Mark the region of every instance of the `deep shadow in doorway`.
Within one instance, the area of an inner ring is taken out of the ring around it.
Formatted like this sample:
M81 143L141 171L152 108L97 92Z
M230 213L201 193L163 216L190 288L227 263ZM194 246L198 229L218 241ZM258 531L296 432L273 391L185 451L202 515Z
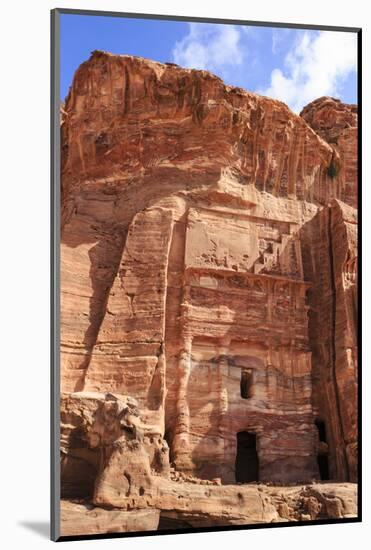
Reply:
M256 445L256 434L244 431L237 433L237 451L235 469L236 482L241 483L256 482L259 478L259 466Z

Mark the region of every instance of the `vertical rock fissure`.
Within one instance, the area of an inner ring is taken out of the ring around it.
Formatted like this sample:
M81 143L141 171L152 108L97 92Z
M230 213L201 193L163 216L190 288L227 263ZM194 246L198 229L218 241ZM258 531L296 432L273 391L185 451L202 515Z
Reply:
M171 235L168 242L167 259L167 263L164 282L166 290L163 300L163 309L164 313L162 331L162 339L160 344L159 361L161 372L162 385L161 400L161 407L163 407L163 418L162 435L165 439L166 427L166 415L165 411L166 407L167 385L167 377L166 354L166 328L168 312L168 304L169 296L168 297L169 284L168 286L169 278L171 246L174 238L174 220L172 220L171 229ZM170 450L170 443L167 441L169 448Z
M83 391L85 386L86 377L88 372L92 356L94 349L97 343L98 336L104 319L107 313L107 307L110 294L112 287L117 276L119 271L120 266L123 253L125 249L126 238L128 233L127 231L122 233L120 246L119 247L119 251L116 262L112 271L112 277L107 286L105 295L102 301L102 305L99 319L94 336L93 341L87 352L87 355L84 366L84 371L81 377L76 384L75 391Z
M125 116L129 111L130 109L130 82L129 71L127 67L125 67L124 73L125 77L124 84L124 107L123 111Z
M349 467L345 449L345 434L343 425L341 412L339 390L336 373L336 362L337 358L336 347L336 310L337 298L334 261L333 252L332 225L332 207L329 208L328 225L329 259L330 271L330 281L332 292L331 332L331 374L333 382L336 407L336 412L338 420L338 423L342 439L341 447L345 469L346 479L348 482L349 478Z

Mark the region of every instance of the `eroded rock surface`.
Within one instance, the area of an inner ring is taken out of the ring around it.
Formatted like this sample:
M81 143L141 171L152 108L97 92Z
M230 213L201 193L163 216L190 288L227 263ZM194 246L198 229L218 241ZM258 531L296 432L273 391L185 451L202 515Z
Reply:
M150 431L143 422L136 404L132 398L107 394L80 392L63 395L61 400L62 422L61 427L62 473L61 536L102 533L176 529L190 527L202 527L310 520L328 518L355 517L357 502L356 485L351 483L319 484L289 487L260 484L235 485L221 485L219 480L205 480L182 474L175 476L169 465L168 446L161 436Z
M309 334L312 352L313 411L316 416L325 425L327 449L323 446L323 451L328 453L331 479L344 479L357 480L357 427L358 423L357 406L358 381L357 310L357 218L355 210L345 204L335 200L329 207L322 210L302 228L303 259L306 271L313 282L308 294L309 314Z
M90 532L105 528L109 510L115 510L114 530L142 530L184 525L213 525L311 519L355 514L355 485L342 483L357 480L357 341L356 334L357 192L356 109L331 98L319 98L296 116L283 103L228 86L212 74L132 57L96 52L77 71L62 113L61 374L62 391L62 487L65 533L71 528L73 509ZM343 482L331 485L338 503L331 509L332 496L319 496L328 486L311 483L322 479ZM273 487L256 483L286 484L286 497L275 499ZM122 514L142 510L138 525ZM349 490L349 504L339 495Z
M309 104L302 110L301 115L317 134L322 137L325 141L331 145L334 151L333 159L328 171L330 177L336 177L338 182L337 197L357 209L358 201L358 157L357 153L358 141L358 110L357 105L344 104L339 100L328 97L322 97Z

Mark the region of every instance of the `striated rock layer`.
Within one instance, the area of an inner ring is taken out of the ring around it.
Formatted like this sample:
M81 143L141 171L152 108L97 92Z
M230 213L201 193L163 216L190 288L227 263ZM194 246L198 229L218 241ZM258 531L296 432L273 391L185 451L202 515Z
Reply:
M307 483L316 480L357 481L357 332L356 328L357 196L356 108L330 98L319 98L296 116L283 103L226 85L213 74L132 57L96 52L77 71L62 114L61 356L62 414L62 482L64 534L78 533L73 525L74 513L83 532L103 532L109 510L116 510L111 529L133 531L178 526L180 521L192 526L219 525L321 517L332 517L325 497L314 497L310 491L321 491L320 485L295 488L290 506L259 485L235 485L256 481L282 484ZM341 496L336 517L352 515ZM312 512L298 505L304 498L315 499ZM354 485L334 485L334 491L350 491L354 498ZM136 521L126 515L133 509L143 511Z
M358 132L357 123L357 105L349 105L333 98L326 97L322 97L311 103L302 110L301 115L312 128L319 135L333 147L333 159L331 167L329 171L329 175L337 178L337 197L357 209L358 197L358 174L357 141Z
M313 407L316 418L325 425L330 472L330 479L344 479L357 480L357 383L358 379L357 368L358 351L357 342L357 224L356 211L345 204L335 200L329 207L318 212L316 216L302 228L303 257L306 272L313 282L308 294L308 302L310 306L309 329L309 337L313 353L312 358Z

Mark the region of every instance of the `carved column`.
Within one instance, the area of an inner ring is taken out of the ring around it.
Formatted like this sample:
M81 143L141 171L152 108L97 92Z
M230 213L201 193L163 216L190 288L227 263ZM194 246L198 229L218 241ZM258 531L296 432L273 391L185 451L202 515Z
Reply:
M223 418L228 408L227 380L228 372L226 372L228 368L228 358L229 350L230 338L224 338L220 339L218 349L219 356L218 365L218 372L219 408L218 414L219 418L219 432L222 432L223 428L222 423Z
M183 470L192 469L192 461L190 457L190 445L189 438L190 418L188 400L188 384L191 368L191 360L192 336L188 335L183 335L182 344L182 348L179 354L178 367L177 371L178 375L178 391L176 409L176 416L173 443L173 454L176 467Z
M218 393L219 397L218 404L218 432L219 436L217 453L220 455L220 470L218 475L226 482L230 482L234 481L234 475L230 472L232 461L235 453L234 449L235 437L229 424L231 420L230 416L225 416L228 409L228 390L227 386L228 370L228 358L231 338L227 337L219 339L218 346L218 353L219 357L218 364Z

